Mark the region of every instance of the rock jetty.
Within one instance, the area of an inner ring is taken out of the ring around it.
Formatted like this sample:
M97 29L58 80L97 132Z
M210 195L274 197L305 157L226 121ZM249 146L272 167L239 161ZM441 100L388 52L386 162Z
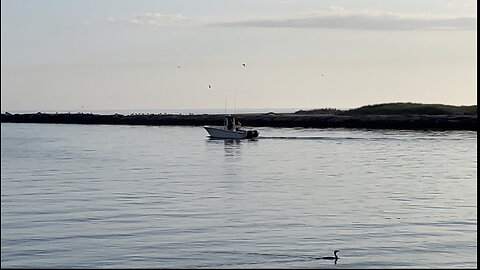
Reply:
M257 127L292 127L315 128L349 128L372 129L393 129L416 130L466 130L477 131L477 115L456 114L450 115L420 115L414 114L392 115L355 115L351 116L345 115L317 114L279 113L262 113L238 114L234 115L244 126ZM68 124L97 124L120 125L150 125L154 126L167 125L186 125L193 126L214 125L218 126L223 124L224 114L190 114L186 115L174 114L138 114L124 115L120 114L104 115L85 113L39 113L32 114L19 114L1 113L1 123L45 123Z

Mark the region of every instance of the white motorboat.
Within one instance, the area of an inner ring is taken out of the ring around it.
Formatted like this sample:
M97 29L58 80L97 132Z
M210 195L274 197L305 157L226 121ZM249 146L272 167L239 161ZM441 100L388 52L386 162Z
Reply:
M245 130L241 129L241 125L233 116L229 115L224 120L224 125L219 127L205 126L204 127L209 134L211 138L226 139L252 139L258 137L259 132L256 130Z

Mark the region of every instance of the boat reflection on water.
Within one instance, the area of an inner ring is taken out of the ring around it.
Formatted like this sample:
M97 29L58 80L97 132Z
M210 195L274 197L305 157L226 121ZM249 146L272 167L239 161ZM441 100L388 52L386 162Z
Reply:
M224 153L226 157L234 157L234 156L238 157L242 155L241 150L241 148L246 146L252 143L256 143L259 139L250 139L246 140L236 139L223 139L207 137L206 142L208 144L216 145L216 149L221 145L225 146L224 147Z

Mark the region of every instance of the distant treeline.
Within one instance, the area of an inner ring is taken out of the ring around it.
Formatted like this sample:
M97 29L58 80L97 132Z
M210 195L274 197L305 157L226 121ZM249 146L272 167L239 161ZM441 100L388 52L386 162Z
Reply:
M385 103L383 104L370 105L348 110L343 110L331 108L316 109L310 110L300 110L295 112L295 114L303 114L312 115L316 114L339 115L351 116L358 115L432 115L477 115L477 105L465 106L458 106L438 104L405 103Z

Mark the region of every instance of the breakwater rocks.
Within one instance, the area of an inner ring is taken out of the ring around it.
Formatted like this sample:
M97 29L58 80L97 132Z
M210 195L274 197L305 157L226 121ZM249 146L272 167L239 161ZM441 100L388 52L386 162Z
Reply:
M384 129L429 130L468 130L477 131L477 115L369 115L349 116L327 115L305 115L282 113L252 114L238 114L234 116L245 126L258 127L293 127L316 128L351 128ZM187 125L194 126L213 125L218 126L223 125L224 114L191 114L187 115L167 114L141 114L123 115L119 114L109 115L101 115L86 113L61 113L49 114L45 113L27 114L19 114L1 113L1 122L20 123L46 123L69 124L97 124L120 125Z

